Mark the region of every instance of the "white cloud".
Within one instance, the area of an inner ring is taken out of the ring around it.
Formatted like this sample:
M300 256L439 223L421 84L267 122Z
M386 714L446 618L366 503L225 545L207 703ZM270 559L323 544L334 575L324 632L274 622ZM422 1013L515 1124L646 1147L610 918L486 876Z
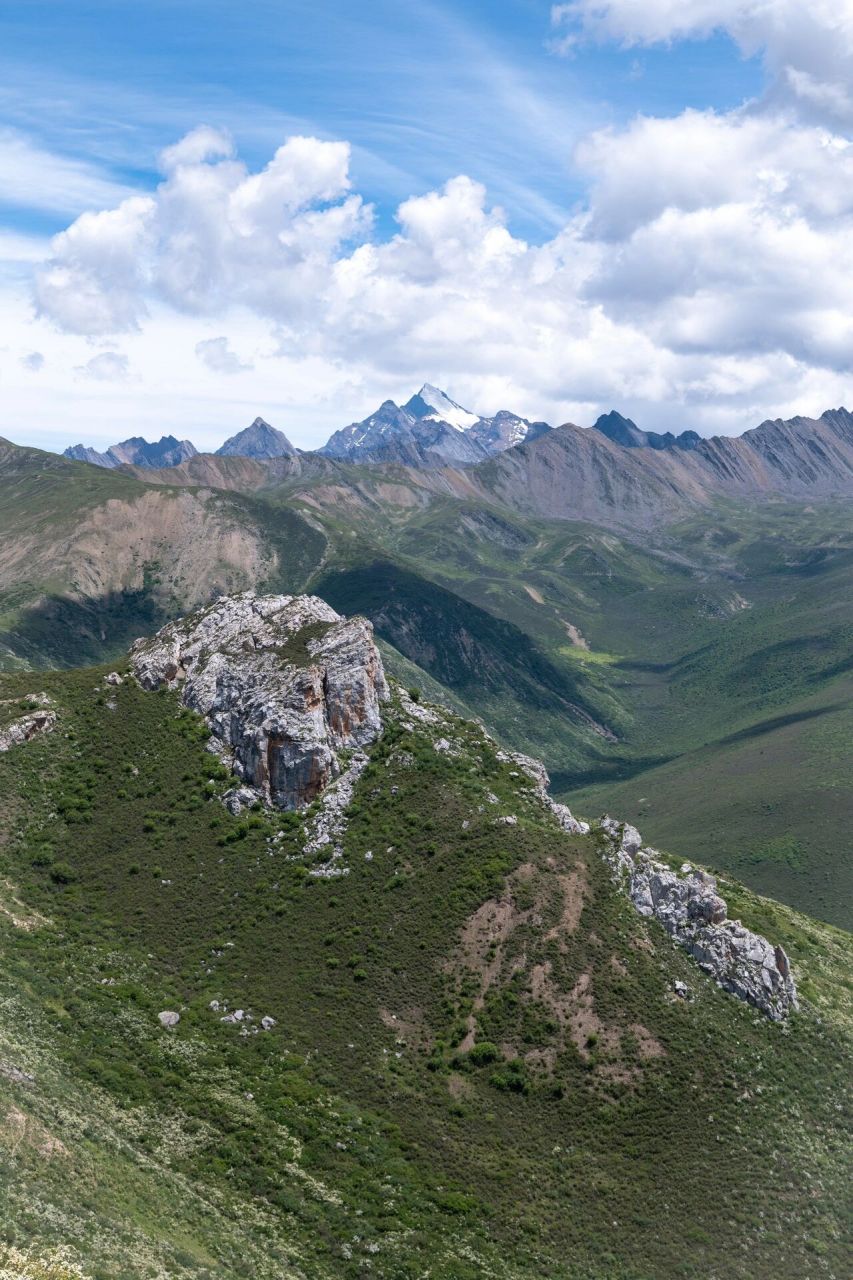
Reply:
M552 23L563 35L556 47L569 52L584 40L615 41L629 47L703 38L719 31L729 34L745 56L762 55L773 80L769 101L786 101L809 114L813 113L836 123L853 123L853 102L847 90L853 75L853 0L575 0L552 7Z
M232 158L234 151L233 140L225 133L205 125L201 125L192 130L175 144L164 149L160 155L161 171L169 174L183 165L196 165L209 160Z
M127 194L127 188L104 175L95 165L70 157L58 155L44 149L19 132L11 129L0 129L0 204L63 214L75 214L82 209L114 202Z
M35 351L21 357L20 362L23 367L33 372L39 372L43 369L45 362L45 357L41 352Z
M305 314L327 281L329 266L346 242L369 231L371 214L357 195L348 195L348 145L299 137L289 139L260 173L249 174L244 164L232 158L221 136L199 129L163 154L166 177L153 197L131 197L109 211L85 214L52 241L52 258L37 275L36 296L39 311L66 330L88 335L133 331L145 316L149 290L183 311L206 316L238 302L283 318Z
M249 362L243 362L230 347L226 335L214 338L206 339L198 342L195 347L195 353L204 364L213 372L227 374L233 374L253 369L253 365Z
M105 382L122 381L127 380L129 373L129 361L127 356L119 352L107 351L93 357L84 365L76 367L75 372L83 377Z
M217 374L238 374L249 365L239 351L270 352L256 358L250 386L300 444L318 444L326 431L370 410L373 398L408 393L424 379L446 385L456 400L488 413L504 406L553 421L588 420L614 404L653 426L741 429L770 414L817 411L844 398L853 347L853 311L845 289L853 268L853 148L846 137L824 126L746 110L725 115L690 110L670 120L640 118L623 129L595 132L580 145L575 163L588 184L588 202L551 240L536 246L514 235L482 185L462 175L399 205L396 235L376 237L369 209L350 188L347 145L299 137L288 140L262 170L251 174L225 137L203 127L165 152L163 181L155 192L79 218L52 242L52 258L36 275L40 350L50 323L66 342L121 334L145 390L207 405L212 397L197 362ZM279 398L285 384L294 403L312 407L294 424ZM260 410L235 398L234 421ZM175 366L167 385L162 354L168 342ZM336 400L331 389L350 389L351 401Z

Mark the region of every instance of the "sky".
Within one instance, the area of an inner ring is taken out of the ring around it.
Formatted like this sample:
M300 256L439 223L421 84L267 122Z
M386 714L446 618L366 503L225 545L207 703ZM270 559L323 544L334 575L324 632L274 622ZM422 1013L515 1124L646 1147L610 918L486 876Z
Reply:
M615 407L647 429L737 433L766 419L850 404L853 357L853 0L504 0L408 1L175 0L0 0L0 436L49 449L171 433L210 449L260 415L308 449L390 397L400 401L429 381L480 414L508 408L531 418L586 424Z

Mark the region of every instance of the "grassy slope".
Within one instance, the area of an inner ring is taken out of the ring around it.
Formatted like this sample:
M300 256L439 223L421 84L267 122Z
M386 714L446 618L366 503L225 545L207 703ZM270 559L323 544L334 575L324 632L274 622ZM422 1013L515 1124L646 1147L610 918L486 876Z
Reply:
M789 947L807 1001L789 1027L777 1027L719 991L655 928L649 929L611 887L594 841L560 834L476 728L462 723L411 729L397 715L361 783L347 841L348 877L326 882L305 876L296 817L232 819L211 795L224 784L203 745L202 727L167 695L105 689L96 670L39 677L60 705L60 732L0 757L2 809L0 1164L3 1173L0 1239L45 1250L61 1241L74 1245L94 1278L142 1277L158 1266L171 1277L387 1276L474 1276L775 1278L844 1274L843 1123L850 948L847 936L730 887L740 913ZM212 998L277 1017L272 1033L243 1037L206 1008ZM490 901L510 925L490 950L482 903ZM489 1049L468 1056L458 1048L471 1016ZM0 678L3 699L34 692L31 675ZM571 993L582 977L593 994L575 1026ZM161 1031L155 1015L166 1007L183 1012L175 1033ZM671 999L672 979L685 978L696 995L689 1005ZM439 731L459 743L453 758L431 746ZM494 814L517 814L518 826L495 826ZM266 839L283 830L275 854Z

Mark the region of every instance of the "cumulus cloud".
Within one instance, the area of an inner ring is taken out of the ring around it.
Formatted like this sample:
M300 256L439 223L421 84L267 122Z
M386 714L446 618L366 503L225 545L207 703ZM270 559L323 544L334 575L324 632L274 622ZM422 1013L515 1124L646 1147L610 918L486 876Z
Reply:
M129 362L127 356L119 352L107 351L93 357L84 365L76 367L75 372L80 376L104 382L125 381L129 376Z
M52 241L52 258L36 276L36 301L40 313L54 320L63 330L90 335L136 330L147 313L147 296L153 293L190 314L209 315L237 302L284 318L304 314L327 279L330 264L347 242L370 231L370 212L357 195L348 195L349 145L299 137L289 139L260 173L250 174L243 163L233 158L229 140L207 128L194 131L162 155L165 178L153 197L135 196L104 212L84 214Z
M588 201L549 242L534 245L516 236L481 184L461 175L398 206L396 234L376 237L370 209L350 187L348 145L301 137L288 139L260 172L250 172L227 137L204 127L163 153L163 180L155 192L79 218L52 242L52 257L36 274L39 313L67 333L98 337L145 329L164 311L222 325L223 335L194 342L197 357L219 374L247 368L231 346L225 319L240 314L265 322L282 358L323 361L371 384L446 379L483 412L506 406L559 418L614 405L651 405L659 425L666 405L684 404L692 416L680 425L717 424L720 415L743 408L745 427L756 413L777 412L849 371L853 317L845 286L853 267L853 146L841 131L772 111L723 114L690 110L672 119L639 118L624 128L595 132L580 145L575 161L588 186Z
M552 23L562 34L555 46L566 53L588 39L615 41L630 47L706 37L717 31L728 33L746 56L761 54L773 79L768 101L786 101L811 114L825 117L836 123L853 123L853 102L847 90L853 74L853 0L575 0L552 7Z
M41 352L35 351L22 357L20 362L23 367L31 371L36 372L41 371L45 363L45 357Z
M206 366L214 372L228 374L233 374L252 369L254 365L242 361L230 347L226 335L200 341L195 346L196 355Z

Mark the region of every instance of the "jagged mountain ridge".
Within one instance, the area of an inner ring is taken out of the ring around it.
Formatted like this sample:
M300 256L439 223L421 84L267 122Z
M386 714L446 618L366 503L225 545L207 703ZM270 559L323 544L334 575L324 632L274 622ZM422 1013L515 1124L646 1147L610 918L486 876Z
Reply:
M531 442L502 453L474 470L472 477L482 493L489 492L511 507L550 518L578 519L640 527L673 520L720 497L751 498L789 497L798 499L853 496L853 414L842 408L824 412L818 419L769 420L737 437L713 437L679 446L680 436L670 446L637 447L642 442L618 443L600 430L590 430L568 423Z
M470 466L526 440L532 440L551 429L546 423L529 421L503 409L489 419L462 408L442 391L430 384L425 385L402 406L390 400L384 402L375 413L334 433L319 453L342 460L373 463L396 463L415 467Z
M689 430L681 433L677 436L670 432L660 433L641 430L633 421L613 410L599 417L593 425L594 429L605 435L615 443L631 448L668 449L672 448L691 449L702 439L696 431Z
M150 443L141 437L133 437L110 447L102 453L81 444L66 448L63 456L73 460L84 461L108 469L129 465L155 469L175 466L196 455L197 451L189 440L180 441L172 435L165 435L156 442Z

